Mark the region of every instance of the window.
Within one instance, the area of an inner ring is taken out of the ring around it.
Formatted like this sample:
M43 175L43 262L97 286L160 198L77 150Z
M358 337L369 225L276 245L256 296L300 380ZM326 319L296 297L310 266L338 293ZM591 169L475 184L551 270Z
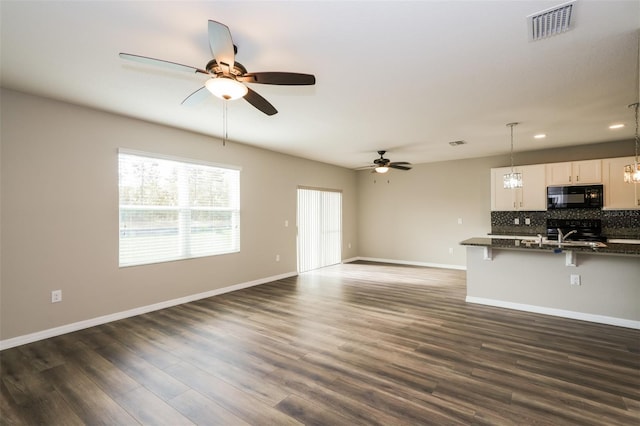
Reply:
M239 169L203 164L175 159L158 157L120 150L119 155L119 263L121 267L238 252L240 248Z

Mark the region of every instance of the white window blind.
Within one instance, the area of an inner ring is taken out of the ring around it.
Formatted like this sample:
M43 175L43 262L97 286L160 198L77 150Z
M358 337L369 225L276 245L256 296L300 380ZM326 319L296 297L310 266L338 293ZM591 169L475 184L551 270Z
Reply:
M208 256L240 251L240 170L128 152L119 151L119 263L121 267Z
M341 252L342 236L341 232L342 216L342 193L335 191L298 188L298 271L303 272L331 265L341 263Z

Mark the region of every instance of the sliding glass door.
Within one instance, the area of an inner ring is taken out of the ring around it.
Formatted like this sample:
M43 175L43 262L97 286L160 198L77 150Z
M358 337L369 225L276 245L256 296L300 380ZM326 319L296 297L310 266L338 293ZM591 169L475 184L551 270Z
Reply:
M297 240L298 248L298 272L303 272L339 263L341 262L341 244L342 238L341 233L342 195L340 191L306 188L298 188L298 210L297 214L298 236Z

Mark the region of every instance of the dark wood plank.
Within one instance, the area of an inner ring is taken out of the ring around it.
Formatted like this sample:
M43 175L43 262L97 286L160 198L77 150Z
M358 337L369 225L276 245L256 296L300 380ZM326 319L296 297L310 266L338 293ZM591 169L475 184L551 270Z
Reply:
M57 390L53 390L42 396L31 400L27 403L23 404L21 408L20 413L24 420L14 424L41 425L57 424L54 419L64 419L64 425L84 425L86 424L76 413L74 409ZM3 417L0 423L5 423L4 415L7 414L3 409L1 417Z
M303 405L295 404L296 399L285 402L283 406L293 410L297 406L307 412L305 416L316 417L316 412L320 410L337 412L342 417L348 419L347 424L387 425L397 423L405 423L377 408L368 406L362 401L355 399L350 395L336 391L325 385L314 382L307 377L291 370L283 369L270 375L270 380L279 381L284 388L289 390L295 395L300 396L310 403Z
M184 383L188 383L192 389L209 398L219 405L243 420L251 424L299 425L297 421L265 403L206 372L195 367L185 362L168 368L167 372Z
M263 424L410 424L541 425L640 424L640 331L617 327L465 303L465 273L460 271L359 262L326 268L282 280L130 318L0 352L0 425L48 424L52 418L61 424L209 424L232 425Z
M237 426L247 426L250 424L245 422L208 398L193 390L190 390L177 396L169 401L170 404L188 418L194 423L200 425L213 425L226 426L230 425Z
M132 424L138 423L124 408L117 403L72 363L51 368L43 373L71 407L74 413L86 424L99 425ZM67 419L60 419L60 423L64 423Z
M165 400L169 400L189 390L190 387L175 379L171 376L126 348L125 346L118 343L112 343L106 346L96 349L96 352L106 359L138 383L161 397Z
M288 415L298 420L303 424L308 426L319 425L317 426L332 425L354 424L352 420L341 415L339 411L333 409L329 409L326 406L309 401L296 395L290 395L278 404L276 408Z
M138 387L124 394L118 395L113 399L121 406L141 424L183 426L194 425L194 423L170 405L150 391L143 387Z

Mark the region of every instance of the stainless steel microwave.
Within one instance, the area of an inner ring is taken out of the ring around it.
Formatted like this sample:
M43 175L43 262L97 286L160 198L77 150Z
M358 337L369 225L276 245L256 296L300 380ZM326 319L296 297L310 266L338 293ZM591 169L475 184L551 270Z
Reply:
M576 185L574 186L551 186L547 187L547 209L553 209L589 208L601 208L603 205L603 185Z

